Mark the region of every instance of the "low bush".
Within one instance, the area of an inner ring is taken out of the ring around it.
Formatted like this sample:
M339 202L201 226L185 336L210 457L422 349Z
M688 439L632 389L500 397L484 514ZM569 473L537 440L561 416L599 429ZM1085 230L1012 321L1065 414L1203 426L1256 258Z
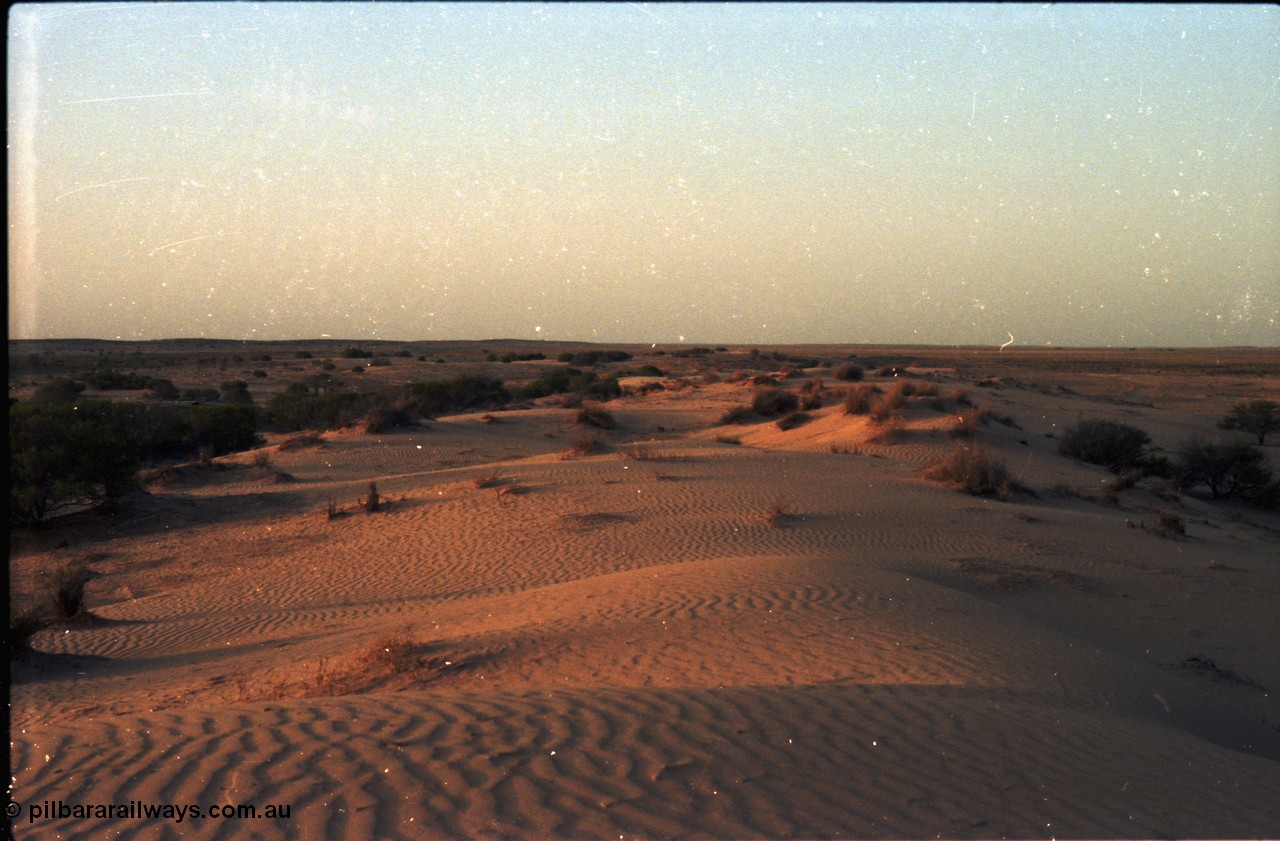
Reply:
M361 420L361 426L367 434L381 434L389 432L395 429L417 426L417 421L404 407L384 405L374 407L367 412Z
M1086 462L1103 466L1117 473L1126 469L1141 467L1147 459L1147 447L1151 441L1150 437L1145 431L1121 422L1102 419L1080 421L1077 425L1066 430L1059 442L1058 451L1062 455Z
M813 417L806 412L793 412L784 416L776 421L776 425L779 430L786 431L796 428L810 421Z
M750 419L752 415L751 407L746 405L738 405L728 409L720 416L719 423L723 425L728 424L736 424L743 423Z
M782 389L770 388L763 388L756 391L753 397L751 406L752 410L763 416L778 415L796 411L799 406L799 399L796 394Z
M584 402L574 410L571 417L574 424L590 426L601 429L610 430L617 428L617 422L612 414L597 404Z
M863 368L858 365L850 363L845 363L835 367L832 371L832 375L835 379L845 381L859 381L863 379L865 373Z

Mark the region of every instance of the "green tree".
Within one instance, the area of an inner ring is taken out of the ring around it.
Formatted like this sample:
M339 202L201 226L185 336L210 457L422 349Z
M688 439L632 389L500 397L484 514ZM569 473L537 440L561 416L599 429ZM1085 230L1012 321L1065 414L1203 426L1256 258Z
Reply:
M1236 441L1216 443L1193 439L1180 449L1175 467L1179 483L1185 488L1204 484L1215 499L1237 496L1255 502L1274 502L1280 499L1280 486L1273 481L1271 469L1263 452L1255 446Z
M10 519L13 524L38 526L57 510L76 505L105 503L124 494L136 481L139 462L128 413L103 401L84 401L78 404L27 402L10 406L9 446L10 450Z
M1226 430L1240 430L1256 435L1259 447L1265 445L1266 434L1280 430L1280 403L1271 400L1257 399L1235 404L1218 424L1219 428Z

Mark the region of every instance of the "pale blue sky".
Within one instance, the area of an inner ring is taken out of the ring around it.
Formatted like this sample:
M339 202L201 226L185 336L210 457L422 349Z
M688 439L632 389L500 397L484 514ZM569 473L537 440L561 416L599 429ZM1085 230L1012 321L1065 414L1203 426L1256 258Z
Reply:
M1270 6L1012 6L817 4L197 4L17 5L9 17L10 332L13 337L446 339L511 337L609 341L958 343L1084 345L1280 344L1280 11Z

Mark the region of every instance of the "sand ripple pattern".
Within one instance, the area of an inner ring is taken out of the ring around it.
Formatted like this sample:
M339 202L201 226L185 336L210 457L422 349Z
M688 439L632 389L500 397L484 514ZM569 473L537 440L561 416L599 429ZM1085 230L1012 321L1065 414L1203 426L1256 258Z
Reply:
M950 837L1264 834L1280 816L1270 796L1280 781L1276 763L1208 750L1203 743L1150 721L1113 719L1092 708L1061 708L1062 727L1044 728L1038 708L1047 700L1024 692L948 687L821 686L791 689L609 690L354 698L207 714L192 711L39 729L15 747L16 778L30 800L121 802L136 798L187 803L290 803L289 821L192 822L180 827L128 820L108 823L68 820L16 827L17 837L222 838L608 838L877 837L934 834ZM1183 808L1172 814L1149 806L1153 789L1171 792Z

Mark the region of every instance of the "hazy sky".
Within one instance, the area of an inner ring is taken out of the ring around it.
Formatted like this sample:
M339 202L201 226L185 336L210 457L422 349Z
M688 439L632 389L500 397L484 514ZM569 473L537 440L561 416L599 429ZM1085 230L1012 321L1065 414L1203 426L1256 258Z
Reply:
M504 337L633 342L863 342L1090 345L1280 344L1280 9L1265 6L733 4L107 4L13 6L9 20L10 335L14 337L479 339Z

